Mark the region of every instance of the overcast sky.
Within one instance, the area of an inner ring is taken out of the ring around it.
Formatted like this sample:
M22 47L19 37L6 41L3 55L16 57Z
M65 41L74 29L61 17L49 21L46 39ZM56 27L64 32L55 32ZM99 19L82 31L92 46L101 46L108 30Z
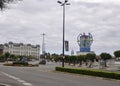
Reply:
M8 9L6 9L2 12L0 12L0 43L6 43L10 41L12 41L16 43L22 42L26 44L26 43L37 44L42 44L42 35L40 34L44 33L46 34L45 39L45 47L47 52L54 53L62 53L62 8L57 2L57 0L24 0L15 4L9 4ZM70 50L69 52L65 52L66 54L70 54L72 49L74 52L79 51L79 47L77 43L77 36L81 33L85 32L86 34L90 32L93 36L94 37L94 41L91 47L91 50L97 52L95 53L100 54L102 52L107 52L112 54L115 50L119 50L120 48L120 0L69 0L69 1L71 5L67 6L66 7L66 18L65 39L69 41ZM60 0L63 1L65 0Z

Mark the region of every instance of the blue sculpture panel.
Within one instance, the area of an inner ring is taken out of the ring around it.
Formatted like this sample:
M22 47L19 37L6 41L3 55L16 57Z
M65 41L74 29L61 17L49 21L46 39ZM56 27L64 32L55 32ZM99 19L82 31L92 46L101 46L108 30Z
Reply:
M80 52L90 52L90 48L93 41L93 38L91 34L89 33L87 36L84 32L83 34L79 34L77 38L77 41L80 48Z
M90 52L90 48L88 47L84 48L80 48L80 52Z

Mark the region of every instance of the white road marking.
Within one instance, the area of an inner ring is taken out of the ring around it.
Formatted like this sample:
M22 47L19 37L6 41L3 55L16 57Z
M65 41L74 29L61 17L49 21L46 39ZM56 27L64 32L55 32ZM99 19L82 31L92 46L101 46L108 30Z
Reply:
M27 82L21 79L11 75L4 72L0 72L2 73L10 78L11 78L21 83L26 86L34 86L30 83L27 83ZM9 86L11 85L7 85L5 86Z
M27 86L32 86L32 84L28 83L22 83Z
M19 78L18 82L25 83L25 81L24 80L20 80Z
M11 85L0 83L0 86L11 86Z

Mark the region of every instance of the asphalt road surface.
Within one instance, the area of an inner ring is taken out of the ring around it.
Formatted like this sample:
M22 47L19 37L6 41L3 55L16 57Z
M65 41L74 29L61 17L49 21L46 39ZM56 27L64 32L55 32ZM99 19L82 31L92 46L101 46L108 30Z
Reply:
M7 84L5 85L8 86L120 86L120 80L114 80L101 78L88 76L82 75L73 74L57 72L53 71L56 65L58 65L60 64L50 63L46 65L41 65L38 67L9 67L0 65L0 84ZM1 86L3 85L0 85Z

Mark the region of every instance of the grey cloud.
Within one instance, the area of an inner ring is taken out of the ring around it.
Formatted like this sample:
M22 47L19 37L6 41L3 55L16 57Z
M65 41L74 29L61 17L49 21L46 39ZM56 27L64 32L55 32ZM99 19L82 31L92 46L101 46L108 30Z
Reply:
M21 42L37 44L41 44L42 42L42 36L39 34L46 33L45 41L46 45L46 51L53 53L55 52L60 53L62 52L62 8L57 2L57 0L25 0L23 1L18 3L14 5L10 4L10 9L6 10L2 13L0 13L0 19L1 17L0 24L0 38L2 43L9 42L7 41ZM77 39L76 39L79 33L86 32L86 33L90 32L92 33L94 37L94 41L92 46L92 50L99 54L103 51L109 52L111 53L115 50L119 49L119 42L120 44L119 37L120 37L119 33L120 23L119 25L120 19L120 13L119 8L120 10L120 6L119 4L111 3L101 3L97 2L97 3L91 1L91 3L89 2L80 1L78 2L74 2L74 0L70 0L71 4L71 5L66 7L66 21L65 36L66 40L69 40L70 44L70 50L78 51L79 47L77 43Z

